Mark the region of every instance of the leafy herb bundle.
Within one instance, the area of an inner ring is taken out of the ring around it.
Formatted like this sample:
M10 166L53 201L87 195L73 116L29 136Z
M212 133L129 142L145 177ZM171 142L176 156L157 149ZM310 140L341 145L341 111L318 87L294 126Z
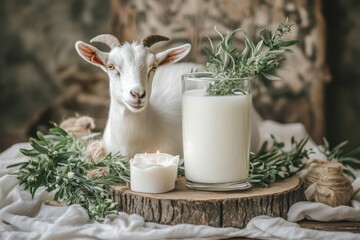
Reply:
M291 149L287 151L284 150L285 143L279 142L274 136L270 136L272 137L272 146L268 149L268 142L264 142L259 151L255 154L251 156L250 161L250 166L249 181L252 185L264 187L268 187L277 180L282 180L293 175L304 167L304 160L309 158L309 154L312 153L312 149L304 149L308 139L307 137L297 142L294 138L291 138Z
M293 52L289 47L298 43L298 40L282 40L286 34L290 33L293 25L286 21L278 26L276 30L272 31L267 29L262 29L259 33L261 40L256 44L251 40L246 31L241 28L233 31L224 36L220 33L216 27L214 29L221 38L221 40L216 46L209 38L210 47L204 47L207 58L206 71L213 73L217 80L208 87L208 95L213 96L230 95L234 95L233 89L237 86L236 79L242 78L255 77L260 75L270 80L280 80L279 77L272 75L273 71L281 66L285 59L282 56L283 53L289 53ZM236 33L241 31L244 34L245 48L241 51L233 46L232 41Z
M108 198L107 190L102 187L105 185L112 185L122 183L129 183L130 170L128 162L123 162L123 158L120 154L112 155L110 154L105 157L94 162L88 160L85 154L86 142L56 125L46 134L37 133L37 139L30 138L30 143L33 149L21 149L22 153L30 158L27 162L19 163L8 167L20 167L16 174L20 185L29 190L33 197L37 189L43 186L49 192L54 191L54 200L64 200L68 205L75 204L79 204L85 208L92 219L101 221L107 214L117 213L117 204Z

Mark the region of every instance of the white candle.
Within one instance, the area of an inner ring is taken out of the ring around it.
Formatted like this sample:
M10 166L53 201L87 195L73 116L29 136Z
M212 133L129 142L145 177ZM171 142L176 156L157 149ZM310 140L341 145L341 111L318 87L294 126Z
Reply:
M131 190L136 192L153 193L161 193L170 191L175 188L175 182L177 178L177 173L179 158L179 156L173 156L169 154L163 153L152 153L136 154L133 159L130 160L130 184Z
M246 95L226 96L204 96L203 90L190 90L183 93L183 132L185 171L187 180L199 183L223 183L240 181L247 179L249 168L250 129L251 99L251 94Z

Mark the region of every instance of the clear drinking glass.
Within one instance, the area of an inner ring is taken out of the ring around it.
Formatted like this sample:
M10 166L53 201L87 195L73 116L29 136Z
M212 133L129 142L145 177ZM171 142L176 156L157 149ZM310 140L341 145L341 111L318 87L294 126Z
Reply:
M225 80L232 86L233 91L232 95L220 96L210 96L207 92L208 88L216 81L210 73L195 73L182 75L182 120L185 174L188 187L200 190L221 191L239 190L248 188L251 186L248 181L251 128L251 111L252 105L251 84L252 78L232 79Z

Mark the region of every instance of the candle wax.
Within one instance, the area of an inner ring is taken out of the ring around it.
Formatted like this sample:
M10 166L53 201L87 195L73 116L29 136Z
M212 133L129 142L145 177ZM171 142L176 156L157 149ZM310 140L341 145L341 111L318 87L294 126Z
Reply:
M162 153L145 153L143 154L136 154L133 159L130 160L130 169L131 173L130 176L131 180L130 182L131 190L136 192L155 193L159 193L171 191L175 188L175 183L177 176L177 170L178 166L179 156L173 156L168 154Z

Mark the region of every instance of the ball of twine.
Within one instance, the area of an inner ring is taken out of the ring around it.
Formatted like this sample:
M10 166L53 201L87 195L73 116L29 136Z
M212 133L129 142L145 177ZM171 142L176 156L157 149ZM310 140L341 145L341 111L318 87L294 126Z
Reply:
M90 178L101 177L105 176L109 174L109 169L106 167L100 167L95 169L89 170L87 172L87 176Z
M315 184L314 194L309 199L316 202L323 203L330 206L335 207L342 205L347 205L350 201L352 197L353 192L353 188L349 179L344 175L343 170L343 166L339 163L333 163L321 160L311 160L307 165L308 169L308 173L305 179L305 183L308 185Z
M307 170L307 174L304 180L305 180L305 186L306 188L312 184L318 182L319 178L319 170L322 169L325 164L329 164L327 160L322 160L315 159L307 161L306 166Z
M75 134L76 136L80 137L88 135L92 132L90 131L95 128L95 123L93 118L86 116L82 116L80 117L73 117L66 119L60 123L60 127Z
M108 153L107 152L102 141L100 140L95 140L88 144L85 151L85 160L95 162L106 157Z
M100 140L96 140L89 143L85 150L85 161L97 162L98 161L106 157L108 154L106 150L102 141ZM98 167L98 168L87 170L87 176L90 178L100 177L108 175L109 171L110 170L106 167Z

